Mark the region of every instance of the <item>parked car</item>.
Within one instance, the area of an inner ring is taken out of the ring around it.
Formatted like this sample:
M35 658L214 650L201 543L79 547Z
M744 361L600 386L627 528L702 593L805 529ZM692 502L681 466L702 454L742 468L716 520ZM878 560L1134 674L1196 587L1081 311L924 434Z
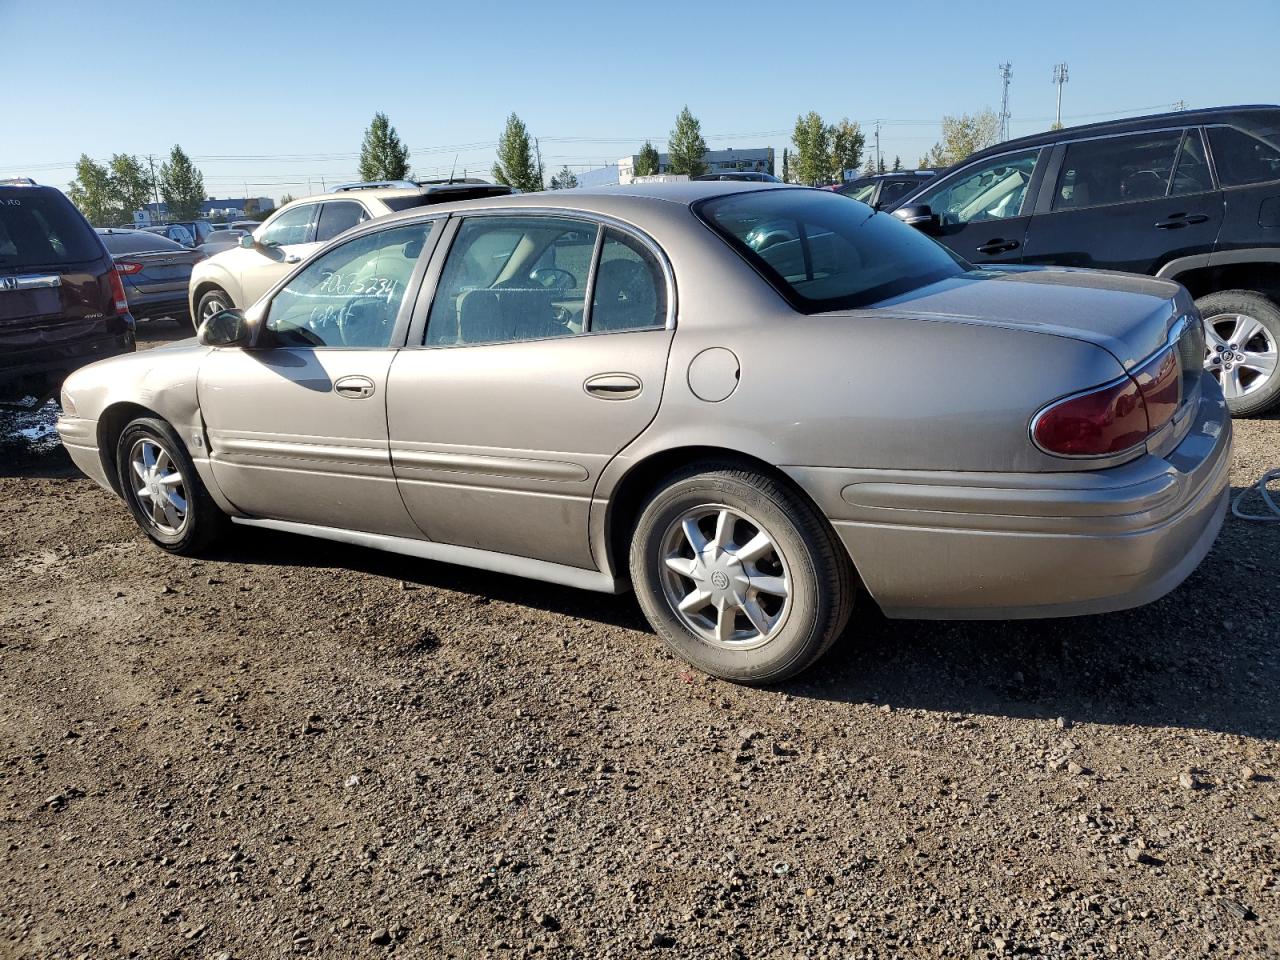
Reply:
M197 553L234 521L614 593L631 583L652 626L687 661L716 676L750 683L777 681L809 666L844 630L860 582L890 617L999 618L1095 613L1149 602L1172 589L1195 568L1213 543L1227 508L1231 423L1216 381L1204 374L1201 318L1185 289L1168 281L1086 271L974 268L895 219L825 191L779 185L689 182L554 192L408 210L359 225L309 257L246 311L224 310L203 322L198 342L94 366L68 379L61 438L80 469L124 498L145 534L167 551Z
M190 324L190 316L187 295L192 268L204 255L170 239L147 231L107 228L96 230L112 257L122 278L130 312L136 320L170 318L181 324Z
M88 362L135 350L134 326L120 277L101 241L73 204L60 191L27 178L0 180L0 401L17 401L29 396L42 401L56 392L66 374Z
M750 182L765 182L778 183L783 182L778 178L768 173L748 171L731 171L733 172L711 173L690 178L695 181L727 181Z
M512 188L482 181L380 181L343 184L330 193L305 198L286 204L239 242L239 247L224 251L203 262L193 273L189 300L193 316L203 319L230 307L248 307L306 256L341 233L370 219L413 207L460 199L509 195Z
M936 170L905 170L856 178L830 187L835 192L867 204L878 210L891 211L901 201L938 175Z
M206 242L215 229L215 225L206 220L190 220L150 226L141 229L164 236L185 247L192 248Z
M1280 404L1277 348L1280 343L1280 106L1247 106L1195 110L1068 128L1005 142L972 157L903 201L894 214L924 230L965 258L980 263L1050 264L1129 271L1175 280L1188 287L1204 315L1209 352L1205 364L1222 385L1234 416L1258 415Z

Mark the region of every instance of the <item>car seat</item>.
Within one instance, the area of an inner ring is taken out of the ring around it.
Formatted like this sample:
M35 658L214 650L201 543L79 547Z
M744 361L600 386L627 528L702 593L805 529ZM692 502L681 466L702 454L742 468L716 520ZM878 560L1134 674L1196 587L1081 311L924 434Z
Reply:
M602 263L597 276L591 316L591 330L596 331L622 330L653 326L660 322L654 277L645 265L633 260L618 259Z

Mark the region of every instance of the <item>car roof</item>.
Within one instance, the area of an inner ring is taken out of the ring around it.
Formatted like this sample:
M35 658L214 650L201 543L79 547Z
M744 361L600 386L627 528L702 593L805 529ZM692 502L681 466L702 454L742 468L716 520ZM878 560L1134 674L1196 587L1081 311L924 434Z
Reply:
M1267 111L1280 111L1280 105L1256 104L1250 105L1227 106L1160 113L1118 120L1103 121L1052 130L1002 142L975 153L961 162L966 164L974 160L1007 152L1013 150L1053 144L1061 141L1096 135L1135 132L1172 126L1187 126L1222 122L1246 114Z
M452 190L463 192L481 187L505 188L501 185L471 178L467 179L458 178L452 181L442 180L424 181L412 186L367 186L352 184L346 188L298 198L276 210L280 210L300 204L337 200L349 200L361 197L386 198L431 195L446 195Z

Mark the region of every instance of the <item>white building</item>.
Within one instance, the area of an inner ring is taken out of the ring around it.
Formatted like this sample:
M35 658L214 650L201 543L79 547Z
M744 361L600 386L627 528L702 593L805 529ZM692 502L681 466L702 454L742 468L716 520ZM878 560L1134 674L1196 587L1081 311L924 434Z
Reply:
M748 171L774 174L774 151L772 147L760 148L709 150L704 153L703 158L708 173L722 173L736 171ZM617 163L576 174L580 186L597 186L617 183L628 184L632 181L638 156L633 154L619 159ZM658 154L658 174L668 173L669 156L666 152Z

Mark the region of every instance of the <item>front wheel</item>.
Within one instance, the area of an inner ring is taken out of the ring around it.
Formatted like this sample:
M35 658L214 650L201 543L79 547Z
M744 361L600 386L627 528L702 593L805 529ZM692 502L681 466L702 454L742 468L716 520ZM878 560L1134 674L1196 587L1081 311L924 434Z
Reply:
M1280 307L1265 297L1249 291L1235 290L1208 295L1196 302L1203 316L1207 353L1204 367L1219 381L1232 416L1243 418L1262 414L1280 403L1280 371L1277 360L1280 343Z
M230 296L220 289L215 289L201 296L197 306L197 316L195 322L197 328L205 321L217 314L233 307Z
M827 522L807 500L770 476L729 465L709 465L678 472L657 490L642 509L631 544L630 569L638 600L651 625L679 656L705 673L734 682L758 685L779 682L797 674L817 660L843 631L852 609L854 590L852 566Z
M169 424L156 418L138 418L128 424L120 435L116 453L117 477L121 492L137 523L154 543L171 552L186 555L197 555L215 541L229 525L229 520L209 495L180 439Z

